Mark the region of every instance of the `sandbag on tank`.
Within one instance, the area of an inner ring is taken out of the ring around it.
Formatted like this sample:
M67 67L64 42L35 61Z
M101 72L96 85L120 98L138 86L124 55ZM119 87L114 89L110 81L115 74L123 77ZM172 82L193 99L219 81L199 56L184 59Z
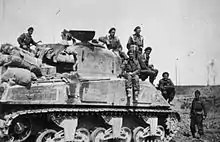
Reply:
M25 59L18 56L13 55L9 55L7 61L8 62L4 64L4 66L15 67L23 68L28 69L28 70L34 72L37 77L41 77L42 75L40 68L40 66L39 68L36 64L32 64L26 60L23 60Z
M8 55L7 55L0 53L0 66L2 66L6 63L8 62Z
M31 81L37 80L37 78L34 73L33 73L26 69L20 68L16 68L10 67L2 74L1 81L2 82L7 82L11 84L11 85L15 85L16 84L24 86L28 88L32 87L31 86Z

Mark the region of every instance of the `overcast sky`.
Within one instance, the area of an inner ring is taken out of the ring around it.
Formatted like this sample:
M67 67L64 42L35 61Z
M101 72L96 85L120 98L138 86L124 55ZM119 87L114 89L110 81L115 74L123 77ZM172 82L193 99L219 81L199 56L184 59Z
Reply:
M220 71L220 10L220 0L0 0L0 43L8 42L13 44L17 44L16 39L21 33L25 32L29 26L33 26L35 31L33 36L35 40L41 40L45 43L52 43L60 41L60 33L64 28L69 29L91 29L96 31L96 37L106 35L110 27L116 27L116 33L125 49L128 38L133 32L134 27L138 25L142 26L142 34L145 39L145 47L150 45L153 49L150 62L160 71L157 81L160 78L163 71L168 71L172 80L176 83L175 68L176 63L178 75L178 84L207 84L207 67L209 63L214 62L213 66L210 70L210 84L213 84L213 76L216 76L215 84L220 84L220 74L217 73Z

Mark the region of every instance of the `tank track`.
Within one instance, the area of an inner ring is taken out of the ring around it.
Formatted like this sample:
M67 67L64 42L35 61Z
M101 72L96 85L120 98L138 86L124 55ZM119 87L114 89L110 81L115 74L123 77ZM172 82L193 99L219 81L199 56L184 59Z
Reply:
M144 116L157 116L158 113L163 113L175 116L175 114L177 114L178 113L174 111L169 109L159 109L139 108L100 108L102 107L96 108L98 107L92 108L87 108L89 107L85 108L53 108L35 109L19 110L15 111L5 114L4 119L5 117L6 122L6 126L10 127L11 124L14 119L20 116L29 115L49 114L64 113L64 114L75 113L76 117L78 115L96 115L94 114L113 116L121 116L129 114L133 114L139 116L139 117ZM168 142L169 141L174 137L175 133L177 133L179 129L179 127L174 127L171 133L165 137L164 142ZM170 125L169 127L167 122L165 123L168 129L170 130ZM175 120L178 122L179 117Z

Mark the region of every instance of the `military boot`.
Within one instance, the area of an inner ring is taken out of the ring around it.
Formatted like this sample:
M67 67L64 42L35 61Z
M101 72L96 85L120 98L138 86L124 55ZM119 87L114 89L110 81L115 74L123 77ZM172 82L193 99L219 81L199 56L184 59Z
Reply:
M132 93L132 89L131 88L127 88L126 90L127 94L127 105L130 106L131 104Z
M134 91L134 95L133 102L135 106L137 105L138 101L139 91Z

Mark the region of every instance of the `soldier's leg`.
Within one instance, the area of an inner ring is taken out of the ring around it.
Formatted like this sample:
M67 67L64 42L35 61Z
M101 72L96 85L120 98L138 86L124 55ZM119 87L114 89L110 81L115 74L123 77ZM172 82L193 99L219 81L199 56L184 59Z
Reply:
M137 101L140 89L139 79L138 75L134 75L133 77L132 75L132 83L134 91L134 100Z
M151 73L149 80L153 85L154 80L155 80L158 73L158 70L156 69L150 69L150 73Z
M195 137L196 129L195 127L196 123L195 116L193 116L195 115L191 116L190 121L191 119L190 125L190 129L193 137Z
M168 103L169 103L174 99L175 93L175 89L174 88L170 88L168 92L167 90L168 94Z
M148 78L148 74L145 72L141 72L140 74L140 78L143 82L144 81Z
M125 74L123 77L127 80L125 81L126 89L126 90L128 98L131 98L132 92L132 79L131 75Z
M197 115L197 122L198 132L200 136L203 135L204 135L203 126L203 115Z

